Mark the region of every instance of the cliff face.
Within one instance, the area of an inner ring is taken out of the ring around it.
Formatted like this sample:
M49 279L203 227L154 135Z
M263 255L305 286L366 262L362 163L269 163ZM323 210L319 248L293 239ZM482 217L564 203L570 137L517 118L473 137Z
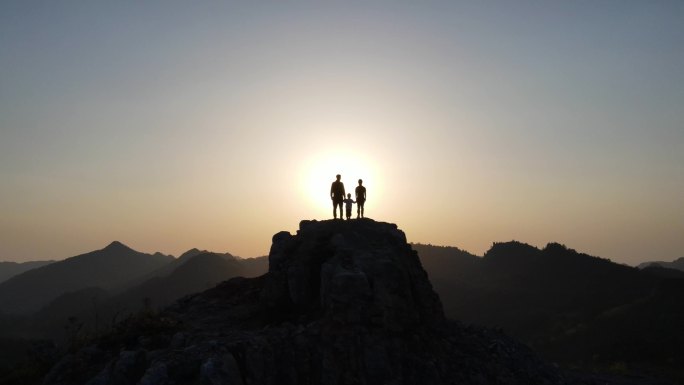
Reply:
M182 299L158 316L153 328L149 321L131 322L123 332L114 333L62 359L46 376L44 384L300 384L560 384L567 383L557 371L541 362L527 348L496 332L464 326L445 319L441 305L416 254L406 242L405 236L395 225L364 219L352 221L303 221L296 235L283 232L275 234L269 258L269 273L257 278L234 278L204 292Z
M275 235L269 258L269 273L282 286L277 289L277 293L288 293L286 304L301 314L308 314L317 317L322 321L365 326L397 332L405 331L423 324L430 324L444 319L441 303L433 290L416 254L406 242L405 234L392 224L362 220L356 221L302 222L297 236L282 232Z

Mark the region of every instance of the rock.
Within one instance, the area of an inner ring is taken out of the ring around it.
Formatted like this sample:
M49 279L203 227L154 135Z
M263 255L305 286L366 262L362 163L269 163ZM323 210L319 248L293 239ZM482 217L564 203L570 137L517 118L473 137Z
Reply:
M285 257L285 254L292 245L292 236L289 232L281 231L273 236L272 241L272 246L269 255L269 271L276 269L278 269L281 263Z
M200 375L200 380L202 384L209 385L242 385L243 383L238 365L232 354L225 354L219 357L209 357L202 365Z
M365 318L363 322L368 322L371 316L380 317L385 327L397 331L412 327L418 324L445 320L441 304L431 286L416 254L405 241L405 235L393 225L364 219L355 221L303 221L296 237L280 233L275 236L272 250L276 250L278 265L269 267L271 272L286 272L290 299L297 307L311 311L319 307L329 316L340 320L339 313L344 304L356 308L355 315Z
M163 363L155 363L147 369L138 383L138 385L165 385L169 384L169 380L167 366Z
M66 354L52 367L43 379L43 384L65 385L72 384L82 384L89 378L95 375L108 361L108 355L100 349L92 346L88 346L73 354Z
M184 347L186 342L186 337L185 333L181 332L176 332L173 336L169 347L172 349L180 349Z
M145 353L142 351L122 351L117 359L110 361L100 373L85 384L88 385L121 385L136 384L141 375L145 372L146 364Z

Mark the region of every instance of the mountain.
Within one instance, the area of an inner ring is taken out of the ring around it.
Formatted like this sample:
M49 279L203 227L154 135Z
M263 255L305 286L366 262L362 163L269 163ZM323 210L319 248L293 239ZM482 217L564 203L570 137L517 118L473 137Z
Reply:
M455 247L446 247L417 244L411 244L412 248L416 250L435 290L439 294L443 304L446 315L451 318L462 320L462 314L459 313L463 301L468 299L468 291L472 290L470 281L478 277L465 277L464 274L469 274L475 267L480 262L481 258Z
M218 384L460 384L590 384L541 361L530 349L497 331L475 327L466 327L445 317L440 303L416 254L406 242L405 234L392 224L363 219L354 221L302 221L296 236L284 231L275 235L269 256L269 272L257 278L234 278L206 291L182 299L161 313L145 313L118 326L116 330L61 358L43 379L43 384Z
M681 348L684 344L684 333L681 328L684 323L684 279L667 279L658 282L656 286L648 296L605 311L590 321L578 325L537 344L537 348L548 356L560 361L587 366L594 366L601 362L616 366L621 366L623 370L632 369L674 379L678 383L684 383L684 353Z
M267 257L245 259L234 257L228 253L220 254L192 249L176 259L156 252L153 257L171 261L150 272L126 282L115 289L107 291L95 286L73 288L55 295L38 309L30 313L0 315L0 338L10 338L47 339L60 343L64 343L65 329L75 322L79 325L81 335L96 335L107 329L111 329L118 321L147 308L161 308L184 296L198 292L214 286L220 282L238 276L251 277L265 273L268 269Z
M243 277L256 277L266 273L268 270L268 256L261 256L263 257L245 258L238 258L243 267Z
M655 261L640 263L637 267L642 269L650 266L657 265L666 268L674 269L684 271L684 256L671 262L659 261Z
M247 259L242 259L226 254L211 253L197 250L197 252L185 253L183 257L174 260L146 275L152 277L145 280L122 291L109 292L97 287L89 287L63 293L52 300L32 314L0 317L0 338L12 338L47 339L63 344L65 336L65 328L78 324L82 335L97 335L104 330L113 328L116 321L123 319L141 311L162 308L180 298L212 287L222 281L238 276L251 277L265 273L267 269L267 257ZM164 276L155 276L160 272L165 272Z
M684 271L676 269L664 267L658 264L652 264L640 269L645 273L653 275L657 277L666 278L677 278L684 279Z
M65 329L76 324L80 327L84 327L88 323L93 323L88 325L96 332L103 329L106 324L110 322L107 316L106 301L110 294L98 287L87 287L60 295L51 301L34 314L27 318L28 322L25 330L29 330L26 336L52 339L58 342L64 342L65 334Z
M209 251L193 248L182 254L177 258L170 256L170 262L148 273L130 280L124 285L122 286L120 291L123 292L131 289L142 284L147 281L156 278L167 276L173 272L177 268L198 254L207 253ZM159 252L154 255L164 255ZM223 254L232 257L229 253Z
M578 253L559 244L551 243L541 250L529 245L518 242L495 243L482 258L465 255L454 250L451 257L443 256L444 252L427 246L414 246L418 251L438 292L448 293L454 299L444 304L448 315L469 322L493 326L504 326L513 333L531 338L536 334L545 335L552 329L580 322L597 315L603 310L624 304L649 293L657 279L634 268L613 263L607 260Z
M657 267L649 267L643 270L614 263L608 260L583 254L556 243L551 243L541 250L527 244L514 242L496 243L483 257L474 256L455 248L445 248L414 244L436 290L441 295L447 316L467 322L501 328L528 343L552 360L579 367L618 368L628 371L643 370L653 373L670 373L671 377L684 381L684 373L681 369L684 356L679 349L673 347L684 345L684 333L681 328L684 301L678 302L677 298L684 298L683 280L679 271Z
M47 261L32 261L19 263L15 262L0 262L0 283L5 281L10 278L17 275L30 270L53 263L54 261L51 260Z
M0 284L0 312L8 314L24 314L36 311L62 294L90 287L98 287L105 290L115 290L133 278L147 274L172 261L172 257L159 254L152 255L138 252L127 247L119 242L113 242L103 249L73 257L19 274Z
M151 273L152 276L157 277L161 277L166 276L170 274L176 269L198 255L203 254L210 253L206 250L200 250L196 248L193 248L180 255L178 258L174 258L170 263L165 265ZM225 253L224 256L232 258L232 255Z
M130 308L139 308L144 301L155 307L163 307L183 296L205 290L214 286L218 283L233 277L246 275L241 261L227 254L219 254L207 252L200 252L198 249L197 253L185 254L162 268L166 274L154 277L116 296L112 301Z

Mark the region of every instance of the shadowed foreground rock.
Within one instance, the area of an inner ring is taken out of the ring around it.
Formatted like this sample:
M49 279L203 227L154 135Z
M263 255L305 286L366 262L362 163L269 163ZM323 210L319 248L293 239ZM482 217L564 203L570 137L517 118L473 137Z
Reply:
M363 219L352 221L302 221L296 236L283 231L275 235L269 256L270 268L267 274L254 279L234 278L204 292L180 300L161 315L166 328L137 327L118 338L106 338L62 359L45 378L44 384L133 384L156 385L189 384L519 384L567 384L576 382L563 378L560 372L542 362L527 348L500 333L485 329L466 327L445 319L441 305L416 254L406 242L405 235L395 225Z

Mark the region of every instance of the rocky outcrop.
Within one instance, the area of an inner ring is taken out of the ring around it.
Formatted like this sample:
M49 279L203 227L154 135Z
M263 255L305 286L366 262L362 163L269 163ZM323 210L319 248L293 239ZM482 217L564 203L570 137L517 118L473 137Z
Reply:
M113 334L65 358L52 369L43 384L130 384L161 385L184 384L524 384L570 384L556 369L542 362L527 348L496 331L463 326L444 317L442 307L416 254L406 242L405 234L394 225L362 219L351 221L303 221L297 234L282 232L275 235L269 258L269 273L257 278L234 278L204 292L182 299L157 317L164 327L134 326L125 333Z
M269 259L269 272L276 282L282 282L277 292L287 292L289 303L301 314L311 314L329 322L366 325L398 332L414 328L419 325L443 321L444 316L439 299L433 290L416 254L406 242L405 234L392 224L361 220L351 222L337 221L323 222L305 221L300 224L300 230L295 236L283 231L275 235Z

